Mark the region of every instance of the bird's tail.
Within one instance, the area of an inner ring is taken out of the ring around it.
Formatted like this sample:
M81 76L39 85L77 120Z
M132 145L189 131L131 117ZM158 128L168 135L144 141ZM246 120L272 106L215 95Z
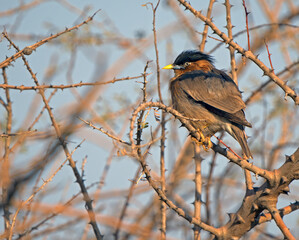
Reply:
M251 152L247 143L247 138L245 134L244 130L242 130L238 127L233 125L231 128L232 128L232 134L231 134L239 143L242 149L243 153L247 159L249 158L253 158Z

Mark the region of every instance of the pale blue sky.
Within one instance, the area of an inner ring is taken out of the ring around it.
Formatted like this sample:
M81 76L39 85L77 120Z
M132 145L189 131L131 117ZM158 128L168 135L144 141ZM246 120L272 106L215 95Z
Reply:
M121 38L136 41L137 32L142 32L147 39L152 35L152 12L150 6L141 6L149 1L136 0L124 1L119 0L111 1L74 0L69 2L79 10L85 9L87 17L91 15L97 10L101 9L94 18L95 26L88 24L94 34L99 34L105 39ZM10 34L12 26L16 34L32 34L44 36L62 31L66 27L71 27L87 18L77 13L71 12L67 6L60 4L55 1L46 1L37 7L12 16L0 17L1 32L4 26ZM94 80L122 56L126 50L114 44L102 44L104 45L79 47L77 54L75 69L72 75L74 82L90 82ZM86 144L74 154L79 164L87 153L88 161L86 167L87 184L97 181L102 173L104 164L112 146L111 141L98 132L88 130L73 136L68 146L74 148L83 138L87 138ZM57 66L62 69L52 82L57 84L66 83L66 73L71 55L69 45L63 41L62 45L49 43L41 47L28 58L34 72L37 72L41 82L43 82L45 72L51 61L57 61ZM158 45L159 50L161 67L170 63L168 59L172 59L183 50L196 48L182 28L160 41ZM127 188L131 183L127 180L133 177L138 165L132 159L114 158L104 189ZM25 115L30 108L35 94L34 92L26 92L12 91L15 130L23 124ZM107 91L100 96L104 100L108 95L115 97L121 96L133 102L140 97L140 84L133 81L108 86ZM244 91L244 99L260 84L267 80L259 69L251 63L246 63L251 66L239 77L240 89ZM158 9L156 19L158 36L163 36L166 27L174 23L180 25L172 11L167 7L165 1L162 1ZM33 83L20 58L14 63L14 67L9 67L7 71L10 84L17 84L32 85ZM60 91L51 103L58 119L62 117L67 108L61 108L63 104L73 102L74 98L69 90ZM241 1L232 1L232 21L235 33L245 29L245 22L244 11ZM146 62L144 58L132 61L121 71L116 73L114 77L136 76L142 72ZM257 1L250 1L248 8L251 13L249 18L251 27L267 22L262 15ZM215 66L220 69L230 69L229 53L224 46L212 53L216 60ZM225 31L225 8L220 1L214 4L213 17L215 24ZM263 124L259 114L264 111L262 105L251 105L246 111L247 119L251 122L255 120L255 127ZM278 72L285 67L277 44L271 42L270 46L274 68ZM72 182L74 176L66 165L53 181L53 185L59 184L59 180ZM6 40L0 41L0 61L13 54L15 49L8 50ZM28 145L28 150L15 161L22 163L35 155L39 145L35 145L33 149ZM0 12L19 5L19 1L12 1L0 0ZM204 27L201 21L194 18L189 12L185 11L196 30L202 32ZM202 9L205 14L209 1L190 1L196 9ZM153 43L147 49L145 58L155 61L155 53ZM40 39L27 41L14 40L20 48L31 45ZM247 49L247 39L245 33L235 40L243 47ZM97 103L100 111L105 111L105 107L118 108L116 100L110 105ZM210 51L218 42L209 38L205 50ZM215 174L221 172L222 168L227 165L227 161L222 157ZM267 52L262 51L258 57L269 66ZM70 186L65 197L73 195L78 189L77 185ZM155 89L156 83L155 74L153 74L148 85L150 89ZM285 217L288 224L296 226L297 217ZM169 104L169 98L167 83L163 89L163 95ZM36 126L42 129L50 122L45 114L42 124ZM76 31L81 36L89 31L85 26ZM286 102L282 100L282 104L289 107L293 107L293 103L290 99ZM294 153L295 147L291 147L286 150L286 154ZM172 48L173 56L166 56L168 47ZM174 159L169 159L167 163L168 168L172 166ZM184 139L187 135L185 130L179 130ZM205 161L202 169L208 169L209 162ZM285 196L286 201L281 202L283 206L288 203L289 198ZM252 78L256 79L257 84L247 81ZM267 96L266 101L272 102L272 96ZM293 53L292 59L298 59L297 53ZM295 136L298 141L299 132L294 132ZM273 226L273 233L280 232ZM157 94L153 94L153 100L157 100ZM247 134L251 134L253 130L247 129ZM78 90L82 93L87 90L83 88ZM260 161L256 159L255 164L259 165ZM150 71L155 72L153 64ZM299 5L299 1L295 0L294 4ZM298 19L292 23L298 25ZM5 113L1 107L0 114ZM167 73L162 72L164 79ZM281 95L283 100L283 92L279 90ZM155 152L151 158L155 159ZM0 95L4 95L2 89ZM233 210L237 206L231 206ZM291 79L290 84L295 82ZM63 154L60 161L64 159ZM237 55L238 60L241 55ZM274 139L278 137L274 134ZM98 65L93 64L97 61Z

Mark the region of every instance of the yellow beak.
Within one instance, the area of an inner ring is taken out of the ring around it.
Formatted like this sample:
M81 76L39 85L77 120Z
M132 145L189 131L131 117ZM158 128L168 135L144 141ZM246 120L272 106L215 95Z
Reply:
M175 67L171 64L168 65L162 68L163 69L173 69Z

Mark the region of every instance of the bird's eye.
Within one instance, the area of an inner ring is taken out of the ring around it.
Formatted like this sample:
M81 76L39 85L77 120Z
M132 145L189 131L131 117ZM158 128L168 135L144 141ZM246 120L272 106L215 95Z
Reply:
M190 64L190 62L186 62L185 64L184 62L184 66L185 68L189 66Z

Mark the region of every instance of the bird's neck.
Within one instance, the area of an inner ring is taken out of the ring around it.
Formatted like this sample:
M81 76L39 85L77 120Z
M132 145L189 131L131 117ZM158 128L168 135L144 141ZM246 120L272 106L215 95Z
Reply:
M194 67L195 69L193 70L199 70L204 72L208 72L212 70L214 68L213 63L212 65L209 61L205 60L201 60L197 61Z

